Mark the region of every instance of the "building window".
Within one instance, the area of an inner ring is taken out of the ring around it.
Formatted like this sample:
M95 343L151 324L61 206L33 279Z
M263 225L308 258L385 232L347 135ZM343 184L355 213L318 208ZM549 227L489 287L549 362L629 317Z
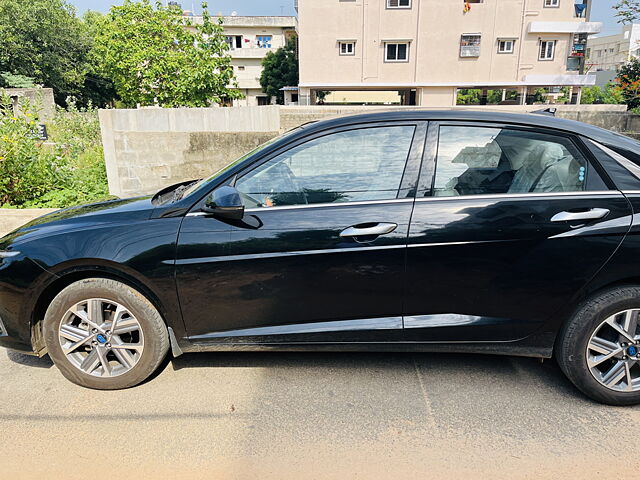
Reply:
M544 0L544 7L549 8L555 8L559 7L559 4L560 0Z
M385 43L385 62L408 62L409 54L409 42L404 42L402 43Z
M241 49L242 47L242 35L227 35L226 37L225 35L225 40L228 45L230 50Z
M386 0L386 7L389 9L407 9L411 8L411 0Z
M240 65L241 66L239 66L236 68L240 71L244 71L245 70L245 66Z
M480 52L481 34L464 34L461 36L460 49L460 57L480 57Z
M347 42L338 42L339 44L339 54L343 56L348 56L355 55L355 42L351 41Z
M272 36L270 35L260 35L256 37L257 39L257 44L258 48L271 48Z
M464 3L471 3L469 4L478 3L482 3L485 1L483 0L463 0Z
M498 42L498 53L505 54L514 52L514 48L515 40L513 39L499 39Z
M539 60L544 61L549 61L554 59L555 47L556 41L554 40L552 41L541 41L540 44Z

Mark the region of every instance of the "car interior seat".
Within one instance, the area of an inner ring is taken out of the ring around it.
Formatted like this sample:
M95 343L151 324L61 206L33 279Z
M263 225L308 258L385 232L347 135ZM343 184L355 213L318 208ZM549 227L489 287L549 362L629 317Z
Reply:
M532 150L524 164L517 172L508 193L568 191L579 189L581 182L579 173L580 165L560 144L544 142L538 145Z

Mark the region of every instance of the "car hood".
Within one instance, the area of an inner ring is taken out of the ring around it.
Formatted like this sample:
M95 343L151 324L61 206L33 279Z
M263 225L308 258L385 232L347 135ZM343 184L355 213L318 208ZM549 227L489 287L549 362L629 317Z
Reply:
M73 207L56 211L37 218L15 230L0 240L0 249L6 248L10 244L17 245L41 237L56 234L63 234L67 231L89 228L106 224L123 223L149 219L155 207L151 204L151 196L126 199L121 199Z

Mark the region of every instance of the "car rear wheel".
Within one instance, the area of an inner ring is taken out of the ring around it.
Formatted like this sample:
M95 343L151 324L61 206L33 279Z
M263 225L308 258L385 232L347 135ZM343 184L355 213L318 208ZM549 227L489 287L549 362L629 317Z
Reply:
M630 405L640 403L640 287L619 287L602 293L584 303L564 327L559 337L556 354L559 366L576 387L590 397L600 402L612 405Z
M106 390L132 387L144 381L156 370L166 355L169 347L169 341L166 327L157 309L140 292L118 281L100 278L91 278L76 282L66 287L53 300L46 312L43 327L46 345L50 356L65 377L76 384L86 387Z

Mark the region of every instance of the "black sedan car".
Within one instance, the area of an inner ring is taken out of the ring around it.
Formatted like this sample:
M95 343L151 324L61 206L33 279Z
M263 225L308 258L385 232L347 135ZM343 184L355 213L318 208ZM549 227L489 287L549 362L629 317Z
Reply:
M262 146L208 179L176 185L149 197L114 201L63 210L37 219L0 240L0 346L40 355L49 354L66 378L78 384L96 389L115 389L135 386L153 373L170 350L174 356L188 352L245 349L481 352L546 358L554 355L568 378L589 397L610 404L640 404L640 220L640 144L631 139L592 126L548 116L461 111L404 111L366 114L307 124Z

